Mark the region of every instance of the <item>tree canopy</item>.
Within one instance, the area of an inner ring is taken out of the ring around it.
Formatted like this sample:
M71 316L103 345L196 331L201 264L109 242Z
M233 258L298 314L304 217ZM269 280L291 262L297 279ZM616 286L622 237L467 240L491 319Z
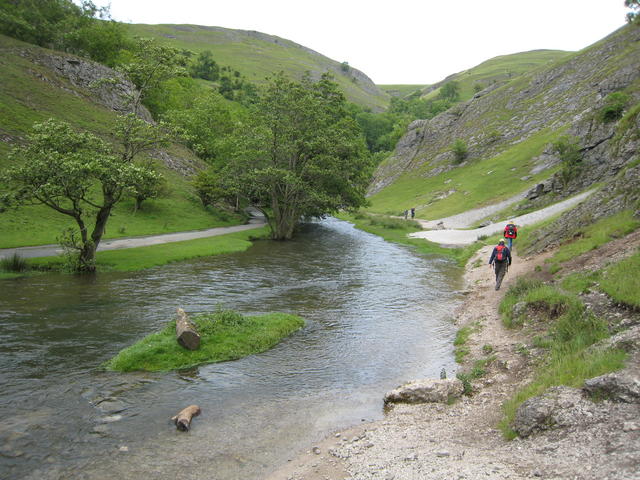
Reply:
M269 223L272 239L291 239L299 220L304 217L319 217L343 209L355 208L366 204L365 194L372 172L372 163L359 127L347 111L345 98L331 79L326 75L316 82L307 77L299 82L287 79L282 73L271 79L252 112L250 119L234 137L232 155L229 162L220 172L219 179L227 193L232 192L264 212Z

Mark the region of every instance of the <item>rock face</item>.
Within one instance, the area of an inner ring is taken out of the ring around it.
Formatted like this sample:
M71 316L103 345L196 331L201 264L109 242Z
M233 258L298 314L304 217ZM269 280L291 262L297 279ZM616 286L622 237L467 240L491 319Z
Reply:
M392 157L380 165L368 194L375 194L406 172L413 172L417 175L429 177L457 167L452 160L451 146L455 140L463 140L468 148L468 162L493 157L500 152L545 131L556 131L562 129L569 135L578 137L583 167L580 175L568 184L562 183L552 176L528 193L530 201L541 201L549 193L561 196L568 196L596 182L609 179L636 158L639 140L632 122L628 121L627 131L621 131L619 122L602 122L598 116L608 94L625 89L630 94L629 107L640 101L640 91L634 87L640 78L640 28L627 26L574 56L494 88L429 120L417 120L410 125L406 134L399 142ZM541 155L529 161L531 176L549 170L560 161L548 147ZM636 115L635 123L637 128L640 115Z
M451 399L458 398L463 394L463 385L461 381L457 379L443 379L437 380L427 379L408 383L389 392L385 395L384 400L385 404L390 403L448 403Z
M522 437L526 437L534 433L557 427L564 427L594 418L596 407L594 403L584 398L581 390L568 387L551 387L545 394L526 400L518 409L512 427Z

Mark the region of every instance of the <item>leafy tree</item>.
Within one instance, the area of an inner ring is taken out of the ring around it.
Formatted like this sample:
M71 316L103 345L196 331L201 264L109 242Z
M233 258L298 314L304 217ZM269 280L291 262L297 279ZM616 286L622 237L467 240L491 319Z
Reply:
M189 71L192 77L213 81L217 81L220 76L220 68L214 59L211 51L207 50L202 52L197 56L189 67Z
M235 137L234 156L221 173L221 184L228 190L264 212L270 226L272 238L282 240L291 238L300 219L304 217L319 217L341 209L356 208L366 203L365 193L372 171L372 163L358 125L348 114L345 98L328 75L324 75L320 81L313 82L307 77L299 82L289 80L281 73L270 80L247 124Z
M51 120L35 124L26 145L13 149L11 156L19 165L9 170L4 179L9 187L9 192L4 199L21 204L42 204L75 220L80 234L80 241L75 246L79 253L78 269L84 271L95 271L94 259L96 250L104 234L107 222L113 208L128 191L134 191L139 185L154 181L158 177L153 171L129 161L126 155L118 155L109 144L92 134L73 130L68 123Z
M465 142L460 139L454 141L451 147L451 149L454 155L454 159L456 164L462 163L468 155L468 148Z
M453 102L457 101L459 98L460 87L457 81L453 80L445 84L440 88L439 97L442 99L447 100Z
M562 167L559 173L560 178L564 186L566 187L572 179L580 174L582 167L582 154L580 148L578 139L574 137L566 135L560 137L553 144L553 148L560 158Z
M121 49L129 48L130 44L123 26L117 22L109 21L109 7L97 8L93 2L85 0L77 4L70 0L0 0L0 33L31 43L45 47L66 51L86 56L109 65L114 65Z
M640 23L640 0L625 0L625 6L632 10L627 13L627 21L630 23Z
M626 106L629 101L629 96L623 92L612 92L605 97L604 105L600 111L600 117L603 122L609 122L617 120L622 117L622 115Z

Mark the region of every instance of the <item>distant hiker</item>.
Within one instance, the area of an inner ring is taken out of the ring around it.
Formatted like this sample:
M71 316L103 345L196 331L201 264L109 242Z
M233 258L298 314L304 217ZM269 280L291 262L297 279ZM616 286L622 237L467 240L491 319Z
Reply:
M411 209L411 218L414 219L415 215L415 209L413 206Z
M508 247L510 251L512 248L513 241L516 237L517 239L517 232L518 234L517 226L512 222L514 221L510 221L505 227L503 236L507 241Z
M408 214L409 212L406 208L404 211L404 218L405 220L408 218Z
M499 290L503 279L512 261L511 253L509 249L505 244L504 239L500 239L498 245L494 248L489 261L489 266L494 268L496 277L496 283L495 290Z

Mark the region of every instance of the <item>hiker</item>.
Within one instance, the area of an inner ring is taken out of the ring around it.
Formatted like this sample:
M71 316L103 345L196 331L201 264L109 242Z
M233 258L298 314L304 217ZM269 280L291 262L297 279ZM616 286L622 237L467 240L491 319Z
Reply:
M408 218L408 214L409 212L406 208L404 211L404 218L405 220Z
M512 219L505 227L503 236L507 241L508 247L511 252L512 249L513 241L517 236L518 230Z
M415 207L412 207L411 210L411 218L414 219L415 215Z
M495 290L499 290L503 279L508 270L508 268L511 264L512 260L510 249L505 244L505 240L500 238L498 245L493 250L489 263L490 268L494 267L496 278L496 283Z

